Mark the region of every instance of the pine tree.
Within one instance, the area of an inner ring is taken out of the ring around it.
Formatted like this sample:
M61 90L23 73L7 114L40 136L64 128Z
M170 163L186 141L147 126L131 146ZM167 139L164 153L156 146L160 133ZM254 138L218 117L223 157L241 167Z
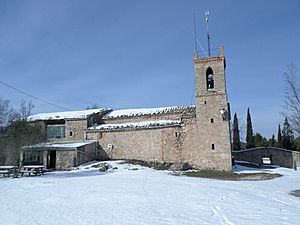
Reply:
M287 149L292 150L294 145L294 137L293 132L286 116L285 119L283 126L282 133L282 144L283 148Z
M278 127L277 142L277 147L282 148L283 147L282 144L282 134L280 126L280 123Z
M239 133L238 120L236 112L234 115L233 128L233 144L232 149L235 150L240 150L241 148L240 137Z
M246 143L247 143L246 148L251 148L255 147L254 142L253 132L251 118L250 111L248 107L247 114L247 128Z

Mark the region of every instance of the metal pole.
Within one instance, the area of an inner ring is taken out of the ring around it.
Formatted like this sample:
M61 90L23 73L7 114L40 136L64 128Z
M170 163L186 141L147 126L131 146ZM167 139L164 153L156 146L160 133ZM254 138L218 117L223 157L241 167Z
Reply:
M197 36L196 29L196 25L195 12L193 15L194 29L194 48L196 52L197 50Z
M208 44L208 56L211 56L210 47L210 38L208 26L209 12L210 11L205 11L206 23L207 34Z

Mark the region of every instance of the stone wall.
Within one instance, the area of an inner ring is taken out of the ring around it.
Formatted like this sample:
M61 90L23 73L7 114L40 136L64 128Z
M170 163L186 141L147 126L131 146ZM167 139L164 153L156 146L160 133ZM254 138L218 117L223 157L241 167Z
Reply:
M65 127L66 136L64 140L69 141L80 141L85 140L84 131L87 127L87 120L85 119L81 119L83 120L66 120Z
M176 137L176 131L181 128L177 127L169 127L167 128L156 128L146 129L117 131L101 132L101 135L97 132L87 132L86 135L88 140L98 140L99 146L102 152L100 154L108 156L111 159L134 159L146 161L169 162L174 162L178 160L178 140L180 137Z
M76 162L77 153L74 149L74 151L56 151L56 170L68 170L76 165L75 164L74 162Z
M255 148L238 151L233 151L233 155L235 160L251 162L260 165L262 165L262 157L266 157L270 158L273 165L277 165L282 167L293 168L296 162L296 166L300 166L300 156L299 152L278 148L272 147L264 148L266 147L262 147L260 148Z
M196 107L197 129L196 136L199 144L195 146L195 148L198 154L198 159L203 168L209 169L226 170L232 170L231 160L230 125L229 121L230 118L227 100L225 73L225 60L224 56L220 56L216 57L209 57L194 60L195 66L196 94ZM214 77L214 89L207 89L206 72L208 68L212 69ZM222 108L224 111L224 117L220 112Z
M77 152L76 165L77 166L82 164L96 159L96 142L88 144L87 144L81 147L77 148Z
M214 169L221 170L229 163L223 160L229 155L222 155L222 150L220 153L218 150L212 151L209 149L204 153L199 140L197 123L190 122L174 127L162 128L127 129L115 131L105 131L101 132L97 131L87 131L86 136L88 140L97 140L99 144L99 151L98 156L102 159L134 159L148 161L152 161L172 163L177 162L186 162L195 167L201 169Z

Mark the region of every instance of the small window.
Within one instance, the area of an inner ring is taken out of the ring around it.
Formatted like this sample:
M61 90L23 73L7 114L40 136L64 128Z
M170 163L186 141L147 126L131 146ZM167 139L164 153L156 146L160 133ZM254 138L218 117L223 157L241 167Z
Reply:
M179 137L180 135L180 133L179 132L175 132L175 137Z
M73 132L71 130L69 133L69 136L73 136Z
M206 100L205 102L204 100L204 104L207 104Z
M216 145L212 144L212 150L215 150L215 146Z
M211 123L214 123L214 119L212 117L211 119Z

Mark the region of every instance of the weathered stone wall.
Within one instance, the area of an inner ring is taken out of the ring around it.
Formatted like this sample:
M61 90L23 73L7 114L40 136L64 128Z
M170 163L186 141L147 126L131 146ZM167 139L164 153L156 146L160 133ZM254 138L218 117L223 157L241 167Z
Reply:
M198 127L196 123L190 122L175 127L151 129L127 129L116 131L106 131L102 132L92 131L87 131L86 135L88 140L97 140L99 144L100 153L97 154L103 159L134 159L148 161L169 162L167 163L182 162L186 162L193 166L202 169L216 169L221 170L229 163L223 160L226 159L227 155L220 155L221 152L208 150L204 156L201 146L202 142L199 142Z
M211 57L194 60L195 64L196 94L196 106L197 130L198 134L194 136L197 137L198 144L193 151L197 151L198 159L202 169L232 170L231 159L230 127L229 118L229 110L227 102L225 75L225 59L222 55L217 57ZM213 70L214 80L214 89L207 89L206 76L206 72L209 67ZM223 118L220 112L223 107L225 113Z
M56 170L67 170L75 166L74 163L77 156L77 154L75 150L73 151L56 151Z
M149 120L176 119L184 121L180 126L172 127L132 129L134 128L107 131L95 130L86 130L86 136L87 140L97 140L99 144L98 147L99 151L97 155L101 159L135 159L149 161L167 162L171 163L176 162L186 162L198 168L203 169L231 170L231 158L229 126L229 121L224 121L219 111L220 102L224 102L224 95L222 95L219 100L218 96L214 96L210 102L218 102L218 106L213 106L213 103L207 108L205 113L198 113L202 117L199 122L195 115L195 107L193 113L179 114L140 116L106 119L104 123L123 123L144 121ZM213 142L215 146L215 150L210 149ZM214 123L211 123L211 118L214 118ZM226 103L223 107L227 107ZM221 129L227 129L224 131Z
M85 145L79 148L78 147L77 153L76 166L80 165L82 164L96 159L96 142Z
M66 136L65 140L68 141L80 141L85 140L84 131L87 127L87 120L85 119L81 119L83 120L66 120L65 128Z
M110 159L134 159L148 161L169 162L173 162L181 160L180 147L179 141L180 135L176 136L176 132L180 131L180 127L170 127L166 128L159 128L131 130L118 131L102 132L100 136L98 132L87 132L87 139L92 140L98 140L100 147Z
M263 157L267 157L271 159L271 163L274 165L278 165L282 167L293 168L295 165L300 166L300 159L299 152L278 148L272 147L264 148L266 147L263 147L259 148L255 148L238 151L233 151L233 155L235 160L251 162L260 165L262 165L262 159Z

